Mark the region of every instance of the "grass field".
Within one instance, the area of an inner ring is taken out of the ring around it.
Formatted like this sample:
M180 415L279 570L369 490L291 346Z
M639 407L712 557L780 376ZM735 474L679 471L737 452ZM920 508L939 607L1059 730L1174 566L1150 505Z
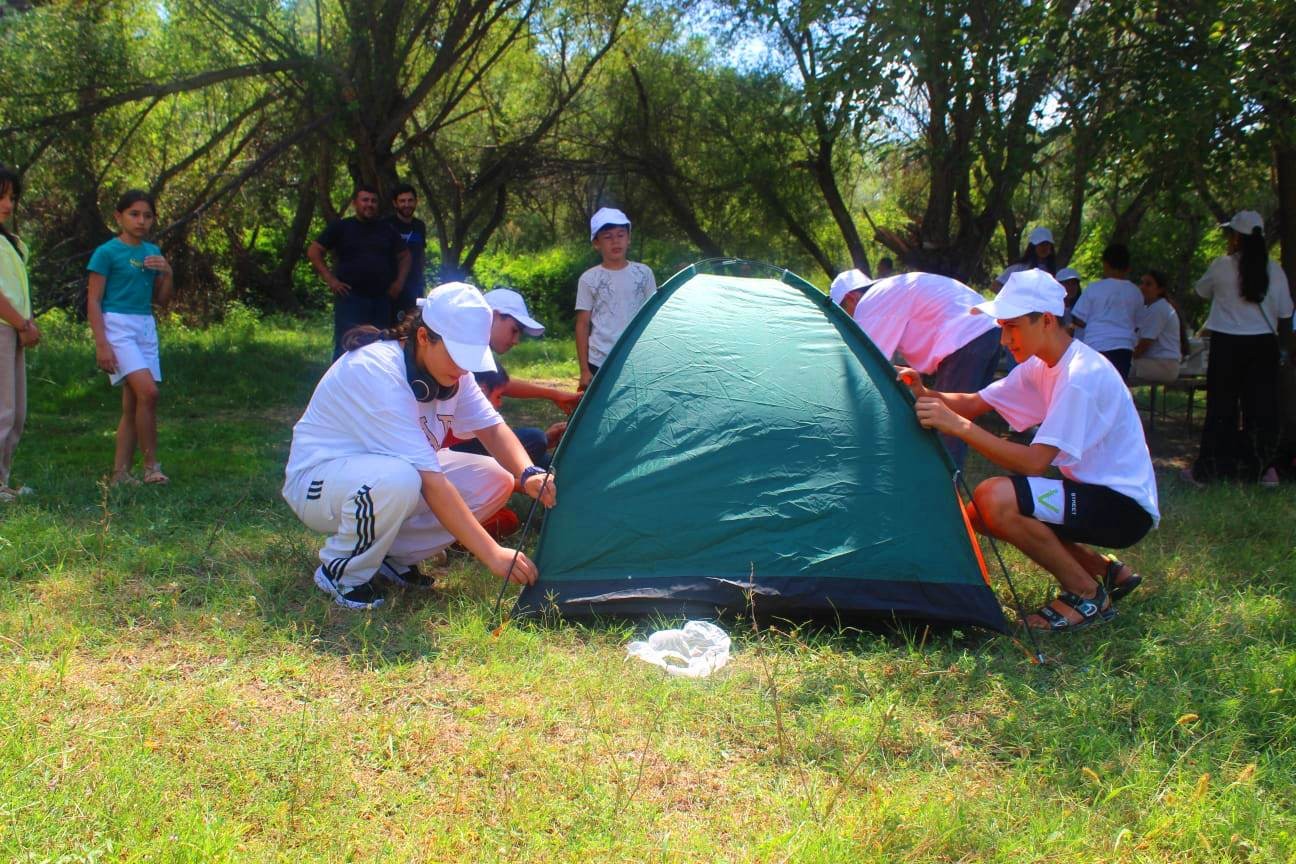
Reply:
M706 681L678 681L623 656L631 627L509 626L493 637L495 581L471 560L452 557L435 597L395 594L373 614L341 611L309 583L317 540L295 520L277 496L292 425L326 364L329 329L317 322L261 323L243 315L206 332L164 329L160 456L173 481L169 488L104 489L119 403L97 372L84 327L49 321L47 343L29 357L31 415L14 474L38 493L0 511L0 861L43 861L852 861L1296 861L1296 504L1290 489L1189 489L1172 476L1179 441L1157 438L1164 524L1127 557L1149 579L1108 626L1046 642L1053 664L1033 667L1013 639L977 634L754 633L738 628L731 666ZM574 381L569 342L524 344L508 359L511 374ZM1051 581L1016 555L1008 559L1031 604L1048 597Z

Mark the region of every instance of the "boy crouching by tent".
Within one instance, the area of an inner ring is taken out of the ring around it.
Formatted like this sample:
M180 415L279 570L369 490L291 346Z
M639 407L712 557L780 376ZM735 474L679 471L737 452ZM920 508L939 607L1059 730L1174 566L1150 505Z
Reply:
M959 438L993 462L1013 472L1013 476L989 478L975 488L970 516L977 531L1014 544L1057 579L1062 589L1055 599L1027 617L1026 626L1051 631L1076 630L1110 620L1116 613L1111 604L1137 587L1142 579L1122 562L1102 556L1081 543L1123 549L1137 543L1159 520L1156 479L1137 411L1120 374L1105 357L1070 336L1061 324L1066 290L1047 272L1037 269L1014 273L996 299L970 310L999 319L1003 344L1019 364L1006 377L974 393L945 393L927 389L913 370L901 369L900 377L917 396L916 413L922 426ZM1007 441L971 422L993 408L1017 431L1040 425L1030 446ZM1062 480L1043 477L1050 465L1058 466Z

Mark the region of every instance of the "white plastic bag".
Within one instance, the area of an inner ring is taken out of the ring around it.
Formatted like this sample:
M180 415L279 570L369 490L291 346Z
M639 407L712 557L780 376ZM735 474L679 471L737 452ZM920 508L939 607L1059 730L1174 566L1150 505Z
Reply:
M704 621L689 621L680 629L658 631L650 635L646 641L633 641L627 647L628 655L661 667L672 676L695 678L706 677L729 661L731 640L723 630L714 624Z

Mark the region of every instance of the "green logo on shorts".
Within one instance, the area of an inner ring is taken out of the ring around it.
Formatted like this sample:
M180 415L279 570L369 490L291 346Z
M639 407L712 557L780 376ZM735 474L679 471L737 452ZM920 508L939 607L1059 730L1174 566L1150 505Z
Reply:
M1055 513L1061 513L1060 509L1051 501L1056 495L1057 489L1051 489L1037 497L1037 502L1043 505Z

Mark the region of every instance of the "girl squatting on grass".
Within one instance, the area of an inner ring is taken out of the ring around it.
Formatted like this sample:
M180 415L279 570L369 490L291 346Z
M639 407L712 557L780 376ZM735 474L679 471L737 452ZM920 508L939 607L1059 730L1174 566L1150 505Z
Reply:
M25 246L11 230L10 225L21 190L21 179L15 171L0 164L0 503L13 502L22 493L9 485L13 457L24 427L26 412L26 387L25 352L40 342L40 331L31 316L30 294L25 264L27 253Z
M533 584L538 570L526 556L498 545L480 524L503 506L518 482L525 493L551 508L556 502L556 488L544 470L533 465L524 448L476 384L472 374L496 369L490 350L492 310L475 287L450 282L432 291L419 312L393 331L360 326L345 334L342 354L321 379L294 430L282 496L307 528L330 535L320 551L314 582L344 608L369 609L383 603L375 576L398 585L431 585L415 566L457 540L495 574L521 584ZM461 437L476 437L490 455L455 452L444 447L451 430Z
M145 241L156 219L153 197L141 190L129 190L116 203L115 217L121 233L95 250L88 264L87 314L95 342L97 367L108 373L112 386L122 385L122 413L117 432L112 484L137 485L140 481L131 472L137 446L142 456L143 483L162 484L169 482L158 461L156 412L161 374L156 323L153 314L153 302L163 305L169 300L172 290L172 269L158 246Z

